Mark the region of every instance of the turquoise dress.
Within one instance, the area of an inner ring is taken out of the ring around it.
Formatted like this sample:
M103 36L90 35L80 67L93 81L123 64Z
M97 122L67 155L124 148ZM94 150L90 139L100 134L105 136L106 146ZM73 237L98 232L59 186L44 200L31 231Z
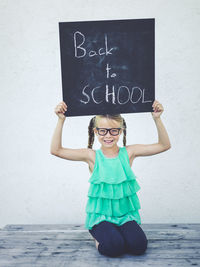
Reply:
M119 226L123 224L128 221L135 220L138 224L142 224L138 210L141 209L140 204L138 197L136 193L140 188L135 175L132 170L130 166L128 154L125 146L119 148L119 152L117 157L113 158L109 158L104 155L101 149L96 150L95 162L94 169L88 182L90 182L90 186L88 192L88 198L85 210L86 212L85 229L91 229L96 224L100 223L102 221L108 221L113 223Z

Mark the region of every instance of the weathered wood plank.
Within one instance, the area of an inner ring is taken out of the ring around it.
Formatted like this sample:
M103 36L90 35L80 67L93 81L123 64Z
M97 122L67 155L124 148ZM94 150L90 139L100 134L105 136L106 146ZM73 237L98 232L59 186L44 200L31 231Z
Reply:
M15 230L26 231L30 230L33 231L53 230L59 231L57 230L88 230L84 228L84 225L68 224L27 224L19 225L14 224L10 225L8 224L0 230L1 231L10 231L12 230L17 231ZM153 232L153 229L157 230L158 229L163 229L167 230L168 229L190 229L195 230L195 229L200 231L200 223L188 224L168 224L162 223L164 224L157 223L159 224L143 224L139 225L145 230L146 229L151 229Z
M62 236L59 238L78 239L83 239L87 238L92 239L92 237L88 231L84 230L69 230L55 231L55 229L52 233L52 231L37 231L39 232L33 231L0 231L0 237L10 236L19 238L20 235L23 239L23 236L39 236L43 235L44 237L47 236L50 238L54 239L56 235L58 239L59 236ZM161 240L196 240L196 241L200 240L200 231L192 230L169 230L165 231L158 229L156 230L158 231L145 230L145 233L148 239ZM73 233L76 232L76 234Z
M25 231L32 230L30 231L54 230L58 231L59 230L79 230L77 229L84 230L88 230L84 228L84 225L68 224L21 224L23 225L15 224L7 224L6 226L1 229L0 227L0 231L7 231L16 230ZM148 224L141 224L140 226L145 229L152 229L150 230L157 229L189 229L196 230L194 229L200 230L200 223L192 223L185 224L187 223L172 224L158 223L150 224L146 223Z

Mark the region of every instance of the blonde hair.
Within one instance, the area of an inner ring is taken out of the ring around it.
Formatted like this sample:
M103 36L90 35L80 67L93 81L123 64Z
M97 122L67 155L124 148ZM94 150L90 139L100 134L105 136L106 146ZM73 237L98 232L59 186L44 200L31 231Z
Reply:
M126 123L124 119L120 114L112 115L107 114L105 115L97 115L93 117L90 121L88 128L88 148L92 148L94 141L94 137L95 137L93 128L97 126L97 123L100 118L105 118L114 120L120 123L120 127L124 128L123 129L123 145L126 146L126 127L127 129Z

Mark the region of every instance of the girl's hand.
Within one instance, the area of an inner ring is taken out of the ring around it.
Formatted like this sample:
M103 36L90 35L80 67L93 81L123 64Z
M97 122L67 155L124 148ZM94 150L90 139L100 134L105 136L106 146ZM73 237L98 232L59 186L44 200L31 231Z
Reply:
M62 102L61 102L56 106L55 111L56 114L59 118L64 119L67 117L64 115L65 111L67 111L67 106L63 100Z
M161 105L157 100L155 100L152 106L154 111L155 112L151 112L152 115L154 119L157 118L159 118L162 113L164 110L163 105L162 107L162 103Z

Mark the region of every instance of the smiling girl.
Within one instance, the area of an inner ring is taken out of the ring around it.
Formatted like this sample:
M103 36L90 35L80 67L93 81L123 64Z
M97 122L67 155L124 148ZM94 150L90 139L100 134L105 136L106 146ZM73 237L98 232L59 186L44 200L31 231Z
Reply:
M171 146L167 132L161 120L160 116L164 110L162 104L155 100L152 106L154 111L151 113L157 128L158 136L158 142L153 144L138 144L126 145L126 123L124 119L120 114L114 115L96 115L90 121L88 129L89 138L88 141L88 148L76 149L64 148L61 143L62 135L62 129L66 118L64 114L67 110L67 106L65 102L61 102L55 107L55 112L58 117L58 122L52 138L51 147L51 154L68 160L77 161L82 161L87 163L91 174L89 181L90 185L88 192L88 199L85 211L86 213L85 227L93 237L97 248L100 254L112 257L116 257L126 253L137 255L144 254L147 248L148 241L146 236L140 225L141 221L139 210L141 208L137 193L140 187L131 168L133 160L137 157L154 155L168 150ZM92 149L95 136L97 137L101 147L96 150ZM123 133L123 147L118 147L118 140Z

